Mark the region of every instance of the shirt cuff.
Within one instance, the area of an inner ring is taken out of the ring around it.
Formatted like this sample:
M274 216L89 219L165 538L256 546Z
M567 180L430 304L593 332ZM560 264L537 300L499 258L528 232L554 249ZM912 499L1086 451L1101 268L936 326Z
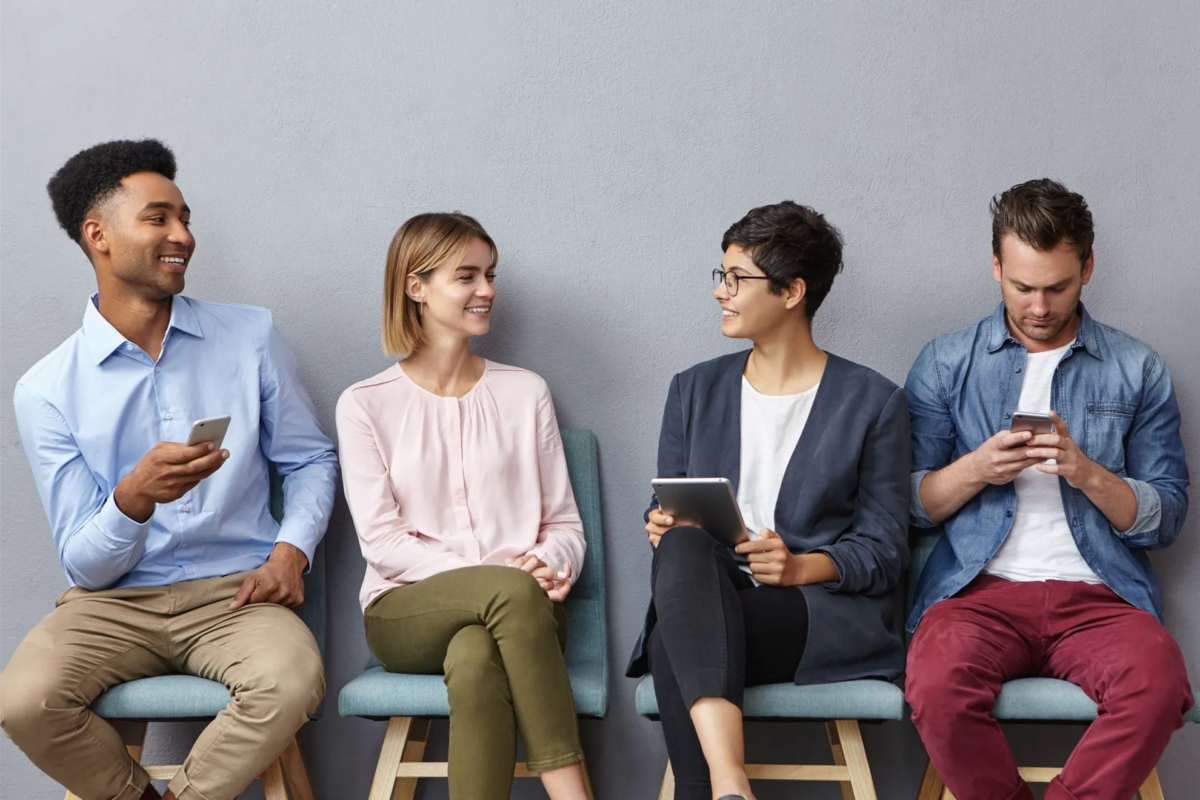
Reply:
M314 536L311 531L306 531L302 525L297 522L289 523L288 518L284 518L274 544L285 543L293 546L302 551L306 557L307 562L304 573L308 573L312 568L315 551L320 541L321 536Z
M920 498L920 486L925 477L934 470L919 470L911 473L911 499L910 508L912 519L917 526L923 528L933 528L938 524L930 518Z
M1123 539L1134 539L1157 531L1161 524L1162 508L1162 500L1158 493L1149 483L1131 478L1123 478L1127 485L1131 488L1135 495L1137 506L1137 511L1134 523L1130 528L1124 531L1115 531L1117 536Z
M115 490L108 497L95 519L96 525L107 536L115 541L131 544L141 541L145 536L150 526L153 515L144 522L138 522L128 517L119 507L115 501Z

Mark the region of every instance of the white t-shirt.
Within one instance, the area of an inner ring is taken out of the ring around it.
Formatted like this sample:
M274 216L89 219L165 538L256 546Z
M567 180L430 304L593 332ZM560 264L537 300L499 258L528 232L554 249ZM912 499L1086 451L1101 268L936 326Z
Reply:
M743 375L742 386L740 464L740 474L737 499L745 524L753 539L762 528L775 529L775 510L784 474L808 419L820 383L802 394L777 396L760 394Z
M1015 478L1016 508L1012 528L998 551L984 567L985 573L1015 581L1063 580L1099 584L1103 582L1084 560L1072 535L1063 507L1058 477L1029 466ZM1056 367L1070 345L1052 351L1027 354L1024 379L1017 410L1047 414L1050 410L1051 388Z

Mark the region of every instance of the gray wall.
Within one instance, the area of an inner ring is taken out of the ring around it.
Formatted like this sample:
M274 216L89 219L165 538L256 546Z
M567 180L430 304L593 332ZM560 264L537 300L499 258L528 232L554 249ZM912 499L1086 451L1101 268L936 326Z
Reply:
M1152 343L1173 369L1194 474L1200 474L1200 360L1195 255L1200 249L1200 93L1196 92L1200 6L1193 2L961 3L710 2L679 4L517 2L321 3L4 2L2 25L2 272L0 661L4 661L65 586L7 400L19 375L77 328L93 280L86 260L56 227L43 187L53 170L80 148L109 138L157 135L176 149L199 244L187 287L197 297L268 305L295 350L327 431L341 389L386 367L377 336L383 255L396 225L416 211L460 209L478 216L496 238L501 256L500 303L483 354L541 372L555 393L562 425L594 429L601 443L613 679L610 717L582 726L600 798L652 797L666 757L657 726L634 715L632 682L619 677L647 598L649 554L639 519L652 475L660 409L671 373L739 346L721 338L708 280L723 229L752 206L792 197L824 211L845 233L847 264L818 320L817 341L900 382L924 341L990 313L999 295L989 275L989 196L1027 177L1053 175L1089 198L1098 228L1096 277L1085 296L1095 315ZM366 654L356 597L363 566L347 513L341 505L327 538L331 586L328 674L331 696L356 673ZM325 717L302 736L321 798L364 798L384 725L338 718L330 703ZM1169 625L1200 681L1200 513L1194 513L1177 546L1153 557L1164 580ZM924 754L908 723L873 727L866 734L881 798L914 797ZM750 730L752 757L825 756L818 727L794 725ZM1200 779L1200 729L1177 733L1160 767L1167 794L1182 799ZM54 797L57 790L6 740L0 747L0 794L7 798ZM1013 735L1026 763L1061 763L1079 730L1043 729ZM192 731L160 726L150 733L157 756L180 756ZM809 796L837 798L836 787L813 787ZM444 797L444 784L431 782L423 797ZM540 796L536 782L523 782L519 796ZM797 793L764 786L763 799Z

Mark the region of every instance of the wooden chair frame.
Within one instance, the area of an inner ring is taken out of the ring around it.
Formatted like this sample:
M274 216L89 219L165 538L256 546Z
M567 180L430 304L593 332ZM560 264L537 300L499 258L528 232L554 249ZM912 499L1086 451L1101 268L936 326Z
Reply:
M258 777L262 781L265 800L289 800L289 788L291 792L290 800L315 800L297 738L293 738L283 753ZM127 720L106 720L120 732L131 757L140 763L148 722ZM181 765L143 765L152 780L170 780L176 775ZM78 796L68 791L64 800L81 800Z
M928 760L918 795L918 800L955 800L955 797L945 785L933 764ZM1061 773L1062 768L1054 767L1018 767L1021 778L1030 783L1048 783ZM1137 800L1165 800L1161 785L1155 768L1137 792Z
M752 780L812 781L840 783L843 800L873 800L877 798L859 726L858 720L842 719L824 722L831 748L834 764L808 765L746 764L746 774ZM659 800L673 800L675 789L673 770L668 760L662 785L658 796Z
M367 800L413 800L418 780L424 778L446 778L448 773L448 762L424 762L424 754L432 719L419 717L390 717L369 795ZM514 773L515 778L536 777L523 762L517 764ZM593 798L590 780L584 765L584 778L589 800Z

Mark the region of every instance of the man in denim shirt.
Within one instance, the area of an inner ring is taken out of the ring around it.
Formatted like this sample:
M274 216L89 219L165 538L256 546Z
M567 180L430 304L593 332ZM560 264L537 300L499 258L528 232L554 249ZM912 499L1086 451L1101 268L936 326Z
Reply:
M1166 365L1148 345L1090 318L1079 298L1094 269L1092 217L1083 198L1051 180L1034 180L1014 187L993 200L993 274L1004 300L992 316L927 344L910 372L906 385L913 444L913 515L917 526L946 529L921 576L909 627L915 630L908 657L907 699L931 760L954 795L972 800L1032 798L990 710L1005 680L1042 675L1076 682L1099 706L1099 713L1045 798L1130 798L1148 776L1193 701L1181 652L1163 625L1160 590L1146 551L1169 546L1180 532L1187 507L1188 474L1180 434L1180 417ZM1048 434L1009 430L1016 411L1050 414L1055 429Z

